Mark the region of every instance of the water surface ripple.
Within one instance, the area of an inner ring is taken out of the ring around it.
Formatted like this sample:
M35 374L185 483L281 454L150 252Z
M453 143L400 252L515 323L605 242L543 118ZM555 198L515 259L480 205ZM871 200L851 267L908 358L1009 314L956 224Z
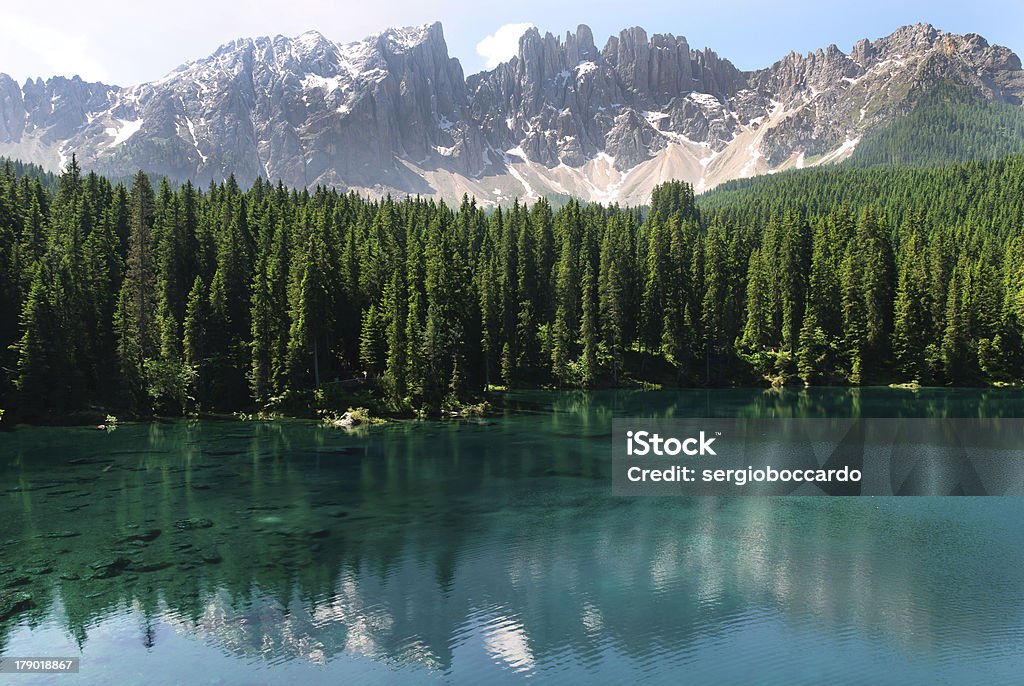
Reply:
M397 423L353 436L305 422L181 421L122 425L110 433L84 428L22 428L0 435L0 595L10 616L0 622L0 655L82 657L77 676L18 676L18 684L363 683L581 683L934 684L1019 684L1024 659L1024 500L1011 498L615 498L610 485L610 429L612 416L1024 416L1024 393L1017 391L824 389L803 392L523 393L511 396L512 412L483 420ZM27 606L11 609L11 598L29 599Z

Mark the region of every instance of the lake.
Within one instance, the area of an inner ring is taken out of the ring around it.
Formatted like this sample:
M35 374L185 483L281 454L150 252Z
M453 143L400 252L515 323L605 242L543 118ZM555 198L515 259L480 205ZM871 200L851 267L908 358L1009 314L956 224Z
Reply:
M8 680L18 684L518 683L617 683L900 684L1019 683L1024 661L1024 498L624 498L611 495L611 417L800 417L841 416L1024 417L1024 391L1013 389L878 389L746 390L508 394L504 413L481 419L394 423L351 434L296 420L268 422L188 420L122 425L115 429L22 427L0 435L0 607L0 655L81 657L78 675L19 675Z

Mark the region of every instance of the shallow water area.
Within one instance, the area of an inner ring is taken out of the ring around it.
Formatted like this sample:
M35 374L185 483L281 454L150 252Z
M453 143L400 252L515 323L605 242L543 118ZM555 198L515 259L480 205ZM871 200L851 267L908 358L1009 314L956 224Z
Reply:
M297 420L262 422L188 420L122 425L115 429L21 427L0 437L0 655L81 657L79 674L7 677L18 684L342 683L514 683L526 676L543 683L742 683L780 684L838 682L907 684L1018 683L1024 664L1024 498L624 498L611 495L611 417L1024 416L1024 392L1012 389L823 389L776 392L738 390L666 392L518 393L507 396L507 412L482 419L395 423L352 434Z

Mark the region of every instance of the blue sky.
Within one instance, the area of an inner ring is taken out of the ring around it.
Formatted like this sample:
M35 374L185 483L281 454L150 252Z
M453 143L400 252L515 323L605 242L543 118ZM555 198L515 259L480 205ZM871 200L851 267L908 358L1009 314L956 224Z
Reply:
M390 26L442 21L450 51L470 74L515 49L517 28L499 32L502 26L531 24L560 35L582 22L590 26L600 47L611 33L638 24L650 33L663 32L685 35L694 49L709 46L744 70L765 66L793 50L805 52L834 43L846 52L859 37L877 38L904 24L922 21L956 33L973 32L1024 53L1024 2L905 2L873 0L844 4L799 1L637 2L629 0L500 0L493 2L406 0L373 3L326 0L250 0L244 3L209 0L176 0L164 3L133 3L102 0L52 0L48 2L8 4L0 13L0 71L17 77L82 74L83 78L125 85L158 78L182 62L208 55L218 46L236 37L279 34L296 35L312 27L337 42L354 41Z

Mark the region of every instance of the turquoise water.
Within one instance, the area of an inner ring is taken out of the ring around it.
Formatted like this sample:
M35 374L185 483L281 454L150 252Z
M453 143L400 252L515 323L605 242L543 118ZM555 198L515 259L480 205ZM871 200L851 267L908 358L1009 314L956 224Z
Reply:
M1024 499L1006 498L615 498L610 493L610 436L612 416L1024 416L1024 392L1012 390L820 390L779 394L750 390L627 393L515 394L503 416L444 422L401 422L351 435L305 422L185 421L120 425L113 433L84 428L21 428L0 436L0 598L30 600L0 624L0 655L82 657L79 675L7 676L16 684L518 683L526 677L537 683L1020 684L1024 653Z

